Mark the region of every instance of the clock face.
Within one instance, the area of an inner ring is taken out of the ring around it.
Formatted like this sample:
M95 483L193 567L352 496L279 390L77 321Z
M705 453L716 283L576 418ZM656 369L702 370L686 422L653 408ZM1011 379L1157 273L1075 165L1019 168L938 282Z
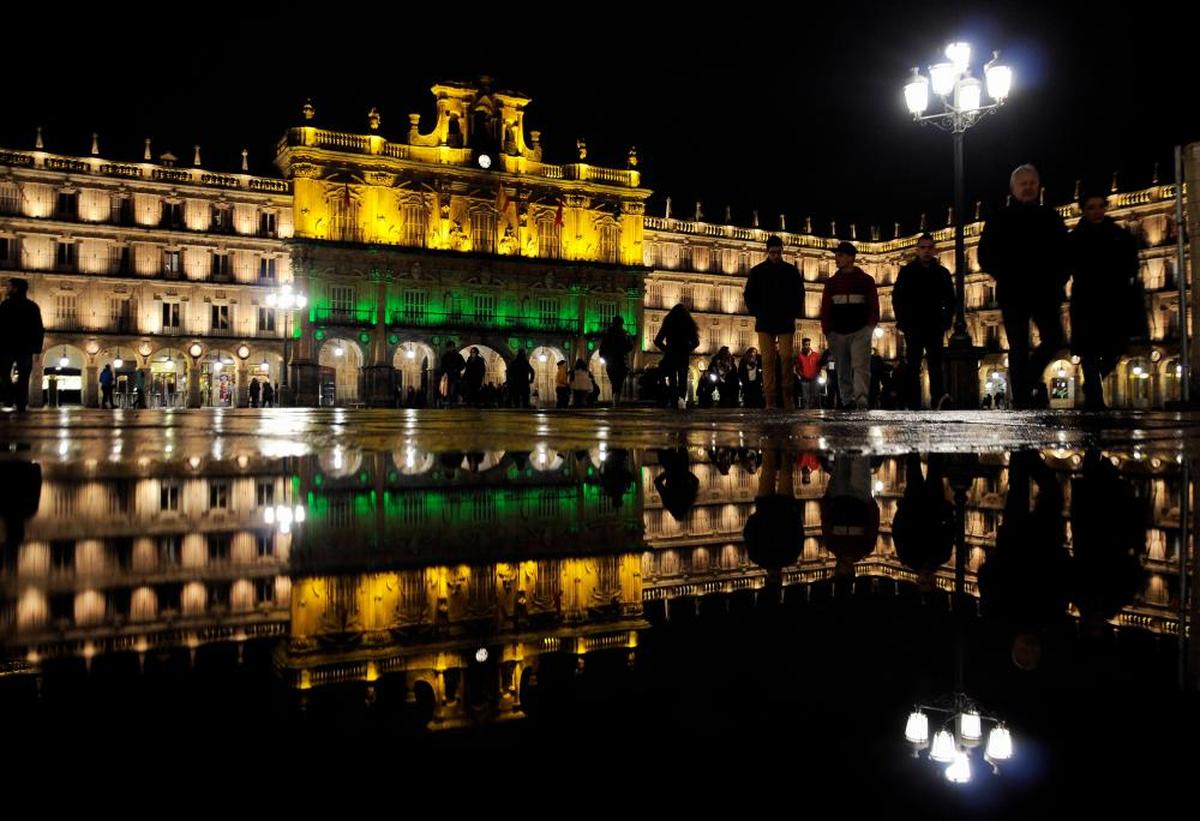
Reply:
M484 169L488 169L491 167L492 161L491 157L486 154L481 154L478 158L478 163L480 167Z

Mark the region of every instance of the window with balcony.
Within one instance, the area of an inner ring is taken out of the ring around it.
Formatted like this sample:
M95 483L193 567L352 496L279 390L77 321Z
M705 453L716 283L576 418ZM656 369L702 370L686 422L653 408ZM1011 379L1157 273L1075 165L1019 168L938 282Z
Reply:
M276 237L276 214L273 212L262 212L259 216L259 235L266 237Z
M490 323L495 320L497 299L494 295L477 295L474 299L474 316L476 321Z
M162 305L162 328L164 331L179 330L181 327L181 304L178 302L164 302Z
M351 286L331 286L329 290L330 302L330 308L333 318L348 319L353 316L355 305L355 289Z
M258 307L258 319L257 328L259 332L274 333L276 329L276 315L275 310L267 307Z
M55 265L58 270L74 270L77 260L77 245L72 242L66 242L58 241L56 245Z
M230 488L227 482L219 481L215 481L209 484L209 509L218 509L223 510L228 509Z
M418 290L406 290L403 295L403 313L406 320L415 321L425 318L428 303L426 292Z
M176 484L165 483L160 486L160 512L178 512L180 507L180 487Z
M227 331L230 327L230 306L215 304L211 306L211 330L215 332L218 331Z
M272 282L276 281L277 259L273 257L265 257L260 258L259 275L259 279L263 281Z
M182 256L180 251L176 250L164 250L162 259L164 276L170 278L176 278L180 276L182 272Z
M214 279L227 279L231 277L231 264L230 255L226 253L214 252L211 257L211 267L210 271L211 275Z
M163 201L161 208L160 227L172 229L180 229L184 227L183 206L182 202L169 202Z
M76 294L58 294L55 298L55 318L56 324L60 327L69 327L78 321L78 302Z
M78 192L70 191L58 191L56 199L55 215L58 219L65 220L73 220L77 218L78 214Z
M497 227L496 213L487 211L476 211L471 214L470 219L472 246L475 251L488 252L494 252L496 239Z
M110 298L110 330L122 332L128 332L132 330L132 311L131 302L128 297L121 296Z

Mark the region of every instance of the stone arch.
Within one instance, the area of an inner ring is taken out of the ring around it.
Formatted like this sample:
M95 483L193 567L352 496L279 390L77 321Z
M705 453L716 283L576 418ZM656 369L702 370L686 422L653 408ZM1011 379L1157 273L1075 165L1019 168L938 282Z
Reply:
M238 360L232 351L222 349L212 348L196 361L199 369L200 393L201 407L237 407L238 369Z
M537 394L532 403L536 407L554 407L556 400L556 389L557 363L567 358L561 349L554 346L543 345L534 348L530 353L529 360L534 372L533 391Z
M329 406L350 404L358 402L361 394L361 370L366 354L357 340L351 338L334 336L324 340L318 353L320 394L318 403L322 406Z
M147 357L148 373L146 385L148 407L186 407L190 373L192 365L191 360L182 349L170 348L161 348Z
M496 349L483 343L464 344L460 349L460 353L465 360L469 358L470 350L477 347L486 364L487 368L483 381L485 385L490 381L499 386L504 384L506 379L508 356Z
M1067 358L1059 358L1049 364L1042 373L1042 381L1049 387L1050 408L1073 408L1076 404L1076 398L1081 390L1080 369Z
M1121 359L1116 370L1118 377L1117 394L1119 405L1129 408L1150 408L1154 402L1154 380L1155 368L1149 357L1139 356L1132 356Z
M43 405L53 404L59 406L82 405L84 401L84 385L89 357L83 350L73 345L58 343L47 348L43 356L43 365L41 377Z
M428 399L430 387L435 377L440 357L431 345L417 340L404 340L399 343L393 356L393 366L398 373L398 386L402 404L408 404L406 397L410 387L415 389L414 401L422 403Z

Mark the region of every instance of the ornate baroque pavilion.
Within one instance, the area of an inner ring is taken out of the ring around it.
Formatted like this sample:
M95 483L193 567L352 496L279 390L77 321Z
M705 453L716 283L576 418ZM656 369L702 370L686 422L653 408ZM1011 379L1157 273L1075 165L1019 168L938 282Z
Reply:
M738 354L753 343L753 323L741 301L746 273L762 256L766 236L778 232L809 285L807 311L796 332L823 347L817 314L821 281L831 273L838 232L770 230L702 220L650 215L634 148L623 170L592 165L582 139L573 163L543 163L540 134L523 123L529 98L481 85L436 84L436 118L427 127L412 113L405 129L386 129L373 109L361 135L325 129L311 104L278 142L274 158L282 178L250 176L244 154L239 174L204 170L199 146L187 165L168 152L155 157L148 139L140 163L105 159L95 136L89 157L69 157L47 151L40 133L33 150L0 150L0 276L26 277L47 325L46 343L30 387L30 404L99 405L98 373L107 363L116 366L119 399L141 380L151 407L244 406L252 379L272 381L286 403L389 406L410 388L426 392L443 347L479 347L488 363L488 380L503 383L505 363L522 348L531 356L540 403L553 399L554 368L559 360L590 359L606 400L611 393L595 350L600 330L618 313L641 340L635 368L654 362L653 338L666 311L678 301L690 307L702 330L695 371L724 344ZM1118 407L1156 407L1179 397L1177 278L1172 250L1175 185L1112 194L1111 214L1140 237L1150 336L1111 375L1110 393ZM1006 380L1006 340L990 277L979 269L974 250L983 224L978 210L965 229L968 243L967 319L974 341L985 353L979 373L981 395L1001 389ZM891 315L890 290L919 233L901 235L897 224L891 239L857 237L860 264L882 287L876 347L885 360L897 357L902 344ZM1079 369L1066 352L1046 370L1057 406L1073 406L1081 397ZM288 286L308 299L303 309L285 311L279 301ZM946 262L951 261L953 227L934 229ZM1072 203L1058 208L1068 221L1079 217Z

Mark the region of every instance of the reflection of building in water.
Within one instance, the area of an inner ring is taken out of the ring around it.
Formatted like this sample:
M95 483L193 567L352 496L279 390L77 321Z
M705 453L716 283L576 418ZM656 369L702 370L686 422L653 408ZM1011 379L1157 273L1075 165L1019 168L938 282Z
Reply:
M644 470L643 483L646 500L646 549L642 557L646 600L667 600L762 588L769 572L751 563L742 537L745 522L754 511L758 476L742 464L734 464L725 475L709 461L693 461L689 469L699 478L701 490L695 505L682 522L663 509L652 482L658 467L649 464ZM1131 486L1133 497L1144 500L1148 511L1145 527L1144 579L1137 595L1110 620L1112 624L1175 634L1178 630L1179 503L1181 482L1174 458L1134 452L1105 454ZM1008 455L985 454L975 458L966 495L967 593L979 596L976 575L994 546L1008 493ZM804 542L797 561L781 573L784 585L806 584L831 577L836 561L823 543L820 501L829 478L828 465L820 463L814 454L792 454L795 494L803 506ZM880 509L880 530L873 550L855 565L859 577L883 577L914 584L919 575L900 561L892 542L891 523L906 484L904 457L876 458L872 465L872 488ZM1064 517L1070 516L1071 478L1079 474L1084 455L1079 451L1055 450L1043 454L1064 489ZM933 585L946 592L954 588L954 555L934 573ZM1068 518L1066 549L1072 548ZM694 460L706 459L702 452L695 451ZM949 487L945 488L946 500L953 501Z
M140 655L163 646L187 646L193 650L203 644L283 635L291 584L285 572L291 536L264 524L264 510L284 501L286 487L282 474L248 462L244 468L234 461L207 464L203 477L181 460L148 468L126 461L92 466L45 464L39 510L26 526L25 540L5 559L3 577L4 612L0 631L10 655L18 653L33 661L134 651Z

